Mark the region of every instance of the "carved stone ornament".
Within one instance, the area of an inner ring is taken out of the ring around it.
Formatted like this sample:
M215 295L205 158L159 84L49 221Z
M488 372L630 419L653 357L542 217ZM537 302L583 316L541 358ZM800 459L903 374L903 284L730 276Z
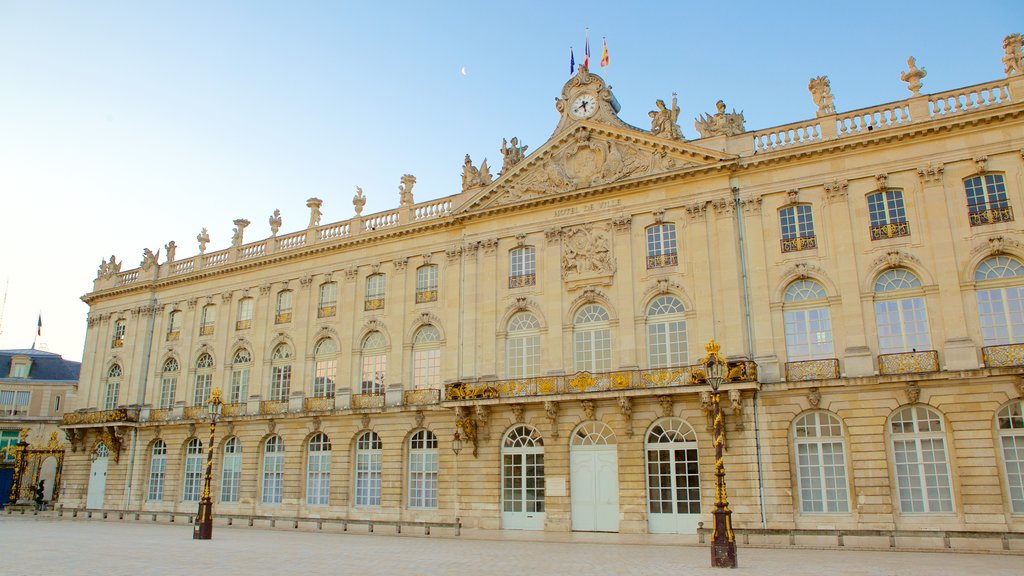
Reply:
M357 192L352 201L355 213L357 217L360 217L364 207L366 203L366 198L363 193L363 189L357 186Z
M678 104L677 94L673 92L671 108L668 108L663 99L656 100L656 110L648 112L651 119L651 134L656 136L673 140L683 140L683 136L680 128L677 123L680 110Z
M555 226L545 229L545 239L550 243L558 242L560 240L562 233L562 228Z
M110 279L121 271L121 262L117 262L114 255L111 255L108 261L101 259L101 263L98 270L97 278L102 279Z
M983 174L987 172L988 157L983 155L982 156L974 157L973 160L976 165L976 169L979 174Z
M460 430L463 437L466 441L470 442L473 448L472 453L475 458L477 455L477 424L472 415L470 415L467 407L461 406L456 408L456 428Z
M714 115L708 114L703 114L695 119L694 126L700 134L700 138L707 138L721 135L730 136L741 134L745 132L743 111L738 113L734 110L730 113L726 113L726 104L720 99L716 104L717 111Z
M474 166L469 154L465 154L462 178L462 190L465 191L484 187L492 183L493 179L485 158L479 169Z
M281 214L279 209L275 209L271 216L270 216L268 220L271 230L272 236L276 236L282 225L282 219Z
M423 265L430 265L432 260L432 254L430 253L426 253L421 256Z
M198 298L196 297L191 297L193 298L189 298L186 302L187 306L189 310L195 309L196 306L198 302Z
M1017 33L1005 36L1002 46L1004 50L1004 55L1002 61L1004 68L1007 77L1024 74L1024 35Z
M401 258L397 258L393 261L393 265L396 271L404 271L407 267L408 262L408 258L404 257L399 257Z
M231 291L226 291L228 292L223 292L221 295L221 301L225 304L230 303L233 297L233 292Z
M706 429L711 430L713 426L713 409L710 391L701 391L699 394L700 407L706 418Z
M478 435L485 440L489 439L488 423L489 419L489 406L479 404L474 407L474 413L478 428Z
M141 260L140 266L142 270L147 272L158 266L159 248L155 255L149 248L144 248L142 262Z
M207 228L203 227L200 232L196 237L199 244L199 253L201 254L205 253L206 247L210 241L210 237Z
M355 280L358 275L358 267L354 265L344 269L344 274L345 280L350 281Z
M655 224L659 224L663 223L665 215L665 209L659 209L661 210L656 210L652 212L653 220Z
M381 264L379 263L374 263L370 265L371 273L371 275L379 274L380 272Z
M711 202L717 216L729 216L735 212L735 201L731 198L717 198Z
M528 310L530 306L530 302L527 297L519 296L521 297L516 297L513 304L513 308L518 311L524 311Z
M922 181L927 184L941 182L944 169L944 164L940 162L938 163L931 163L927 166L917 170L919 176Z
M908 403L913 404L919 401L921 389L917 382L909 382L906 386L904 391L906 395Z
M595 405L593 400L581 400L581 407L583 411L584 417L587 420L593 420L594 418Z
M835 106L828 77L824 75L810 79L808 86L813 101L817 108L817 117L835 114Z
M264 284L260 286L259 287L259 294L262 295L268 295L271 289L271 285L269 284Z
M322 420L318 417L313 417L310 423L310 432L319 432L322 427Z
M743 199L741 201L741 207L744 214L756 215L761 213L763 200L760 196Z
M249 220L243 218L241 219L237 219L233 221L235 228L234 227L231 243L232 247L237 247L243 244L244 229L250 224Z
M461 256L462 252L461 247L454 247L445 250L445 254L448 262L450 263L456 261Z
M704 201L688 204L684 207L691 221L699 221L704 220L708 202Z
M310 216L308 228L312 228L319 226L321 218L321 209L323 202L320 198L312 197L307 200L306 205L310 210Z
M889 186L889 175L886 173L882 173L875 176L877 188L879 190L886 190Z
M1016 390L1017 388L1018 397L1024 399L1024 377L1019 377L1015 383Z
M513 416L513 421L516 423L524 423L524 412L525 404L511 404L510 406Z
M738 389L733 389L729 391L730 407L734 417L734 423L736 430L742 431L744 428L744 423L742 417L742 392Z
M425 418L425 414L423 410L417 410L414 414L414 418L415 428L422 428L424 423Z
M872 265L875 268L881 267L894 268L900 267L909 262L920 263L919 259L908 253L898 250L892 250L876 258Z
M367 413L363 413L360 420L361 429L369 429L371 424L370 415Z
M567 279L583 276L612 275L616 270L616 265L612 250L611 236L607 228L596 228L587 224L581 226L563 229L562 242L562 278Z
M632 219L631 216L620 216L612 219L611 223L614 229L618 232L628 232L630 228Z
M525 158L525 151L530 147L526 145L520 146L518 137L512 137L511 142L503 138L500 150L503 157L503 162L500 174L507 174L509 170ZM469 159L467 154L467 160Z
M668 417L673 415L674 407L674 401L672 397L668 395L663 395L658 397L658 401L661 407L663 417Z
M299 280L301 288L309 288L314 280L311 274L304 274Z
M167 263L173 263L175 259L176 255L176 243L172 240L164 246L165 250L166 258Z
M267 428L266 434L270 435L275 433L277 425L276 421L273 419L269 419L266 423L266 430Z
M632 420L632 402L630 397L626 396L619 396L617 400L625 424L627 436L632 437L633 435Z
M498 245L498 240L494 238L489 238L491 239L486 239L480 242L480 246L484 251L485 254L491 255L495 253Z
M836 180L831 183L827 183L823 185L826 193L826 199L830 202L842 200L846 198L848 193L848 181L844 180Z
M414 205L413 188L416 183L416 177L410 174L406 174L401 177L401 183L399 187L400 197L400 206L409 206Z
M970 253L973 255L984 254L996 255L1006 253L1009 251L1018 252L1024 251L1024 244L1010 238L1002 236L988 238L986 241L977 243Z
M191 437L195 436L196 432L196 424L193 422L188 424L187 431L187 437Z
M558 438L558 403L555 401L548 400L544 402L545 415L552 427L552 438Z
M921 81L927 74L926 70L922 68L919 69L916 64L916 60L912 55L907 59L908 70L900 74L900 79L908 84L907 88L912 92L913 96L920 96L920 90L923 85Z

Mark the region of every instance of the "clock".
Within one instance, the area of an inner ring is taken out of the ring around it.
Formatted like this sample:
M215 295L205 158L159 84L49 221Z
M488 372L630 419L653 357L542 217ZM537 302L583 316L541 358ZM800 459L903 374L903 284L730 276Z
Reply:
M576 98L573 102L570 109L570 114L577 119L585 119L595 115L597 108L597 102L595 96L591 94L585 94Z

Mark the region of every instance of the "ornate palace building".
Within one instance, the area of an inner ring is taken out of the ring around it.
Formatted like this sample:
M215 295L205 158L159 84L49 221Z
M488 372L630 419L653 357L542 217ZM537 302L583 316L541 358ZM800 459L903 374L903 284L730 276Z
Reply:
M195 257L146 250L141 268L122 271L116 257L103 262L92 293L77 407L62 422L69 443L62 498L66 506L167 512L196 510L209 440L205 401L219 387L226 402L212 449L215 514L450 522L476 528L689 533L710 521L715 485L708 388L699 362L712 338L728 361L728 380L722 385L727 431L726 467L736 528L1024 531L1024 234L1018 218L1024 205L1024 77L1019 34L1004 42L1006 78L948 91L921 93L924 71L912 59L902 76L910 98L854 111L838 112L826 76L810 80L809 120L753 131L723 103L695 123L701 137L688 140L678 125L679 105L658 100L649 131L620 120L618 102L602 78L581 67L556 98L557 124L549 140L531 149L511 138L498 175L466 158L461 193L417 204L412 175L402 177L399 207L365 216L362 190L354 197L354 218L321 224L319 199L310 199L307 228L282 235L280 213L270 216L270 237L243 239L249 220L238 219L230 249L207 252L204 228ZM452 450L456 430L465 449Z

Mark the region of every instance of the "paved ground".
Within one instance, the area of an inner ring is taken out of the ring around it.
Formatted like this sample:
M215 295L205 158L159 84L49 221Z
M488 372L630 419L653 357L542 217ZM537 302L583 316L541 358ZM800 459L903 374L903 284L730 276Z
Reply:
M616 535L588 535L583 539L568 535L549 535L544 542L505 532L473 533L463 537L336 533L216 526L213 541L192 541L190 524L161 524L1 515L0 520L0 574L24 576L73 575L259 575L476 575L483 576L539 574L585 576L637 574L645 576L714 574L783 576L824 575L902 576L907 575L1024 575L1024 559L1021 555L828 550L739 549L740 569L725 572L708 568L709 554L707 547L680 545L663 538L623 538Z

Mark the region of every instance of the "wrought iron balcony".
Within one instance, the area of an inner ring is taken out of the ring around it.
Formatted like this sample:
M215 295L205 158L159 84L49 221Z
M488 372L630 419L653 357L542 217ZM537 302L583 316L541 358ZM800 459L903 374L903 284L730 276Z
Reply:
M201 326L199 330L199 336L208 336L214 334L214 325L210 324L210 325Z
M332 394L331 396L321 396L304 398L303 407L305 411L328 411L334 409L334 398Z
M206 410L206 406L202 405L197 405L193 406L186 406L183 410L183 418L188 419L203 419L207 417Z
M385 404L385 397L384 393L363 393L359 394L353 394L351 400L351 407L354 409L379 408L383 408Z
M510 289L536 285L536 274L531 273L529 274L524 274L512 276L509 277L508 282Z
M1009 205L1005 207L975 211L972 209L969 213L970 223L971 227L1003 222L1010 222L1014 221L1012 209Z
M166 341L170 342L179 340L180 336L180 330L172 330L167 332Z
M240 320L236 321L236 330L243 330L251 328L252 322L250 318L246 320Z
M812 235L808 236L805 236L781 239L781 250L783 253L814 249L816 248L816 236Z
M242 416L246 414L247 403L227 403L222 406L222 416L226 417L233 416Z
M438 298L438 291L435 289L431 290L417 290L415 297L415 302L418 303L435 302Z
M384 298L377 298L369 299L369 298L364 301L364 311L383 310L385 301Z
M122 422L138 422L138 410L123 408L108 410L89 410L63 414L63 425L94 424L102 424Z
M279 324L291 322L292 318L292 312L288 311L289 312L280 312L275 315L275 324Z
M883 354L878 356L880 374L885 375L931 372L939 371L938 352L934 350L916 351L904 353Z
M823 359L803 361L788 362L786 365L786 381L801 381L839 378L840 374L839 369L839 360L834 359Z
M171 420L173 416L173 409L159 408L161 409L154 409L150 410L149 415L149 421L164 421Z
M1015 343L1015 344L988 346L982 348L984 363L986 367L997 367L1024 366L1024 343Z
M331 317L335 316L337 308L335 305L330 305L328 306L320 306L318 309L318 318L322 318Z
M673 252L674 253L668 253L657 255L648 255L646 258L646 268L651 269L663 267L674 266L678 264L678 254Z
M263 415L279 414L286 413L288 409L288 402L285 400L266 400L260 402L260 414Z
M886 224L870 226L870 234L871 240L878 240L909 236L910 230L908 222L894 222Z
M407 390L403 392L403 404L409 406L417 406L433 404L437 404L440 399L440 389L416 389L414 390Z

